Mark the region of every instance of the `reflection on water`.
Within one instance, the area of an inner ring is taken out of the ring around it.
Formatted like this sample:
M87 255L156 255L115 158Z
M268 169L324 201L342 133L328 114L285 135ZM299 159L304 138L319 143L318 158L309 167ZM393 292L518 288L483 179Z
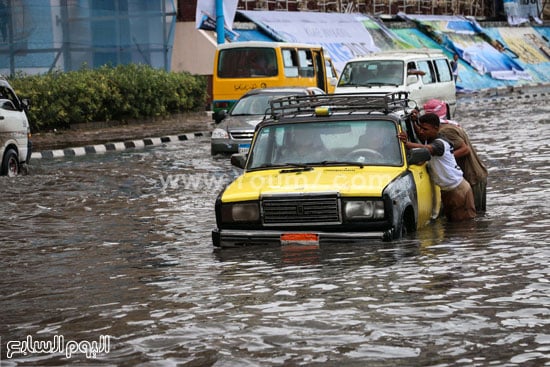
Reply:
M539 365L550 363L550 338L548 334L550 294L549 288L550 251L547 245L550 222L548 218L549 160L548 102L535 105L495 106L481 103L478 107L459 110L459 118L490 170L487 213L471 222L451 224L441 220L396 243L343 244L319 247L254 247L213 251L210 232L214 225L213 204L219 188L237 174L225 159L211 159L208 138L148 150L33 163L30 175L16 179L0 178L0 189L3 193L0 255L0 329L2 366L20 366L92 364L127 366L272 366L355 366L436 365L440 366ZM67 359L62 353L31 353L6 360L6 343L30 337L47 341L61 334L66 340L95 341L102 335L112 336L110 351L88 361L83 353Z

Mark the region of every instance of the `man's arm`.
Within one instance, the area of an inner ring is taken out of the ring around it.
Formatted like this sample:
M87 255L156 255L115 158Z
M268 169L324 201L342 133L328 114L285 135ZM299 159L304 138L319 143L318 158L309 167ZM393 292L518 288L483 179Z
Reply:
M470 154L470 147L466 142L460 135L459 131L457 127L444 127L440 129L440 134L446 139L452 143L454 149L453 154L456 158L464 157Z
M418 148L425 148L429 151L432 156L442 156L444 153L445 147L441 139L436 139L429 144L421 144L408 141L407 133L403 132L398 133L398 137L404 144L407 149Z

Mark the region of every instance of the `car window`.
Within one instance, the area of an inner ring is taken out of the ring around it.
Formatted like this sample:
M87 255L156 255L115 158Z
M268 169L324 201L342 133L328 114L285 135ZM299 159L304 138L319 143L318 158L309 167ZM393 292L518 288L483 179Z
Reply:
M2 100L2 108L12 110L16 110L19 105L19 103L13 91L9 88L4 86L0 86L0 100Z
M266 111L269 107L269 100L274 97L270 95L257 94L242 98L235 104L231 112L231 115L264 115Z
M238 115L263 115L269 112L271 100L296 95L307 95L306 90L299 90L286 92L280 91L272 93L266 93L254 94L249 96L245 96L236 102L230 114L233 116ZM321 89L319 93L315 93L314 90L311 94L325 94Z
M399 166L403 163L396 126L393 122L384 120L366 120L358 121L314 122L295 124L282 124L263 127L257 134L257 138L252 149L248 168L252 169L273 166L283 166L287 164L320 164L324 161L343 162L357 162L372 165L384 165Z
M436 59L435 61L434 59L435 66L438 76L438 80L441 82L448 82L452 80L452 76L448 61L445 59Z
M1 99L0 97L0 108L7 110L15 111L16 110L15 106L12 101L5 99Z
M424 84L428 84L435 83L436 80L434 71L431 62L427 60L422 60L424 61L419 61L417 64L419 69L423 71L426 74L422 75L422 80Z

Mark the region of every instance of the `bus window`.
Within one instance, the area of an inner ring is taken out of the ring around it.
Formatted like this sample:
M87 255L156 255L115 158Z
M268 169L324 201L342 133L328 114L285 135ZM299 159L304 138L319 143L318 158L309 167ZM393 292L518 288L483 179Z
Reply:
M298 50L299 62L299 75L303 77L313 77L314 75L313 59L312 52L309 50Z
M277 74L276 55L274 49L266 48L234 48L220 51L217 72L219 78L239 78L250 77L255 75L262 76L272 76Z
M250 67L252 76L272 76L277 75L277 70L276 61L275 50L271 49L258 49L252 54L250 59L251 63Z
M297 77L298 75L298 67L299 69L298 58L296 52L296 50L290 49L284 49L282 50L284 66L285 74L286 77Z
M331 79L333 78L337 79L338 77L338 75L334 66L331 60L332 59L330 59L326 57L325 60L325 66L327 77Z
M327 80L327 89L328 93L334 93L338 78L338 75L330 57L326 56L325 57L325 68Z

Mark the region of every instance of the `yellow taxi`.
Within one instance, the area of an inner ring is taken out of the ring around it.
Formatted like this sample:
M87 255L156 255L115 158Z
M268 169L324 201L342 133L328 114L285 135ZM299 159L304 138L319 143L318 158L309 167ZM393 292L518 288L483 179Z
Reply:
M408 112L409 102L405 93L394 93L386 95L366 94L303 96L292 96L271 101L271 116L257 126L249 153L232 155L231 163L245 171L219 194L215 206L217 228L211 233L215 247L232 247L237 245L304 242L319 244L333 242L343 243L373 239L390 240L399 238L424 226L438 215L440 204L439 190L432 182L425 165L431 154L425 149L414 149L407 151L396 135L405 130L415 140L414 131Z

